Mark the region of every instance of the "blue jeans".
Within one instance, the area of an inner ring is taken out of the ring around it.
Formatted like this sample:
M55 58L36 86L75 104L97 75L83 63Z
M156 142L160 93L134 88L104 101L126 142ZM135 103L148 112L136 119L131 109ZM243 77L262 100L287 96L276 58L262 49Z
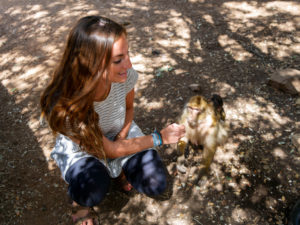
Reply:
M105 166L98 160L92 157L84 158L78 161L69 168L66 175L66 180L69 184L68 193L75 202L83 206L91 207L99 204L104 198L109 190L111 179ZM128 181L134 188L140 192L151 196L158 195L164 192L167 186L166 175L164 166L156 150L145 150L147 151L139 152L130 158L123 167L123 171Z

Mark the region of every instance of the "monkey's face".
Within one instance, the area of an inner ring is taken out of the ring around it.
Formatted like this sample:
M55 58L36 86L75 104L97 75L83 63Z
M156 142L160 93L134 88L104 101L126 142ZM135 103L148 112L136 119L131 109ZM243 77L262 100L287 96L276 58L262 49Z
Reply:
M201 115L203 115L207 106L207 102L200 96L193 96L190 100L188 105L187 106L188 122L191 127L194 128L198 125L199 120L201 120Z
M196 128L198 119L197 119L199 114L199 110L196 108L189 107L187 108L188 112L188 123L191 128Z

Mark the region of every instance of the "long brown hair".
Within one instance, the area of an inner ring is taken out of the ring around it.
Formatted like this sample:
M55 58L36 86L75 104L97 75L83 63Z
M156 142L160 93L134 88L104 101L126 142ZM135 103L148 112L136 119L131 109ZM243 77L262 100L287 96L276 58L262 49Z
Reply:
M53 79L43 92L40 102L42 112L41 116L45 117L54 134L60 133L74 139L79 140L81 148L88 153L99 158L105 158L105 154L103 148L102 133L98 124L99 118L98 114L95 112L93 103L94 99L95 91L101 76L106 72L110 63L113 43L123 34L127 34L125 28L112 20L98 16L88 16L80 19L70 32L68 37L67 44L60 62L53 75Z

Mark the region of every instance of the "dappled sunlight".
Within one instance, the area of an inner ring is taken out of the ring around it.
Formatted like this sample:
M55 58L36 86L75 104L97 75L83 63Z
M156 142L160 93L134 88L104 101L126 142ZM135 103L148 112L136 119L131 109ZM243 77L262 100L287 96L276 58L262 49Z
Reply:
M263 185L259 185L255 190L255 191L251 197L252 204L253 202L254 204L259 202L260 201L265 197L267 196L267 192L268 192L267 188Z
M263 17L267 17L272 15L274 13L271 11L267 10L267 8L262 6L262 5L255 1L243 1L239 2L235 1L231 1L223 3L224 8L231 10L227 12L226 11L226 16L233 19L243 19L242 23L243 22L247 22L248 19L252 18L256 18L260 16Z
M270 129L272 130L280 127L285 124L292 122L290 118L281 116L278 111L273 104L259 97L254 100L250 98L246 99L240 98L233 104L229 106L227 106L226 113L228 116L229 121L232 121L233 125L237 127L241 124L245 127L253 128L252 124L260 118L265 119L262 121L268 121L265 123L261 123L260 128L265 129ZM261 107L262 103L266 106Z
M181 14L173 10L170 10L171 17L166 21L158 24L156 24L155 28L160 31L159 37L161 37L162 38L156 40L156 42L160 45L165 48L171 48L176 49L174 53L181 54L182 59L188 59L189 49L190 48L189 43L191 38L190 36L190 32L189 25L186 20L183 19ZM162 61L163 63L168 62L168 59L166 58L167 59ZM170 58L170 56L168 53L168 58Z
M34 131L34 132L39 130L41 125L39 120L35 118L34 118L29 122L27 123L28 127L33 131ZM40 134L44 135L47 134L48 130L47 132L44 128L43 131L40 131ZM26 111L23 111L23 113L26 113Z
M198 50L203 50L201 46L201 44L198 38L194 44L194 47ZM201 61L200 62L204 61L203 60L200 56L199 58L201 58Z
M278 202L283 199L280 199L279 201L272 197L268 197L270 196L266 197L265 204L267 209L274 210L275 210L278 205Z
M212 25L214 25L214 20L211 15L203 15L203 20L204 18L206 22Z
M290 54L300 53L300 44L294 42L292 50L290 47L291 43L278 41L273 39L271 30L274 30L275 33L279 32L294 32L296 38L299 37L299 31L297 30L300 20L299 16L300 6L296 2L288 1L289 2L278 1L263 3L257 3L256 1L242 2L231 1L223 3L224 10L223 15L230 20L228 24L230 28L233 32L242 31L240 30L248 31L246 37L250 38L254 41L253 44L265 54L269 54L279 59L283 59L292 55ZM262 33L260 32L268 34L263 40L255 34ZM290 20L282 19L280 14L289 14ZM223 45L230 44L230 41L223 40ZM261 25L255 24L258 19Z
M233 39L232 39L227 35L220 35L219 38L219 42L220 44L228 54L230 54L234 59L238 61L242 61L249 60L253 55L247 51L238 43Z
M221 95L222 93L222 96L229 94L231 95L232 94L236 93L236 89L231 85L224 82L225 83L220 82L222 83L218 82L218 84L219 90Z
M146 68L145 62L147 59L141 54L136 54L132 56L130 57L132 58L130 58L133 65L133 68L138 71L148 72L152 72L151 68L147 67Z
M29 101L26 106L22 110L24 114L29 114L28 126L38 138L42 146L45 157L49 159L49 154L53 145L53 138L48 127L41 131L38 125L39 109L37 102L33 104L32 99L39 95L49 81L58 59L61 57L62 51L65 44L65 40L71 25L75 21L69 18L78 18L83 12L83 10L89 10L89 14L98 14L99 10L95 10L94 5L78 2L74 4L64 4L56 2L49 2L49 4L28 4L23 8L17 5L6 9L4 13L14 19L10 25L12 29L8 30L8 35L19 35L14 40L15 44L8 46L9 39L5 36L0 37L0 47L4 47L3 50L7 49L7 51L2 51L0 57L0 66L8 69L3 69L0 73L1 83L6 87L10 94L15 95L16 103L21 104L25 101ZM51 13L51 8L55 8L55 16ZM61 24L54 29L55 23ZM26 43L20 46L19 42ZM35 54L29 54L34 50Z
M247 217L247 213L246 209L240 208L240 206L237 206L232 212L232 217L235 222L242 223L246 221L248 216Z
M10 15L11 16L16 16L22 14L24 9L22 7L16 6L14 7L12 7L6 10L6 13Z
M243 1L239 2L235 1L228 1L230 2L225 2L223 5L224 7L229 9L232 11L226 15L232 17L230 18L235 18L239 19L244 18L246 19L251 18L264 17L268 17L274 14L275 13L287 13L292 15L299 16L300 7L299 4L293 1L274 1L263 3L259 3L256 1Z
M16 62L16 64L12 67L12 71L15 73L19 73L19 76L12 77L8 76L7 77L8 73L3 73L6 74L6 77L0 77L2 81L2 84L8 88L8 90L12 90L20 92L35 91L37 91L44 87L44 83L43 81L45 78L37 81L34 85L31 81L36 79L36 77L45 72L47 69L46 67L42 65L38 65L34 67L27 66L29 65L25 63L20 63Z
M136 106L144 108L147 112L149 112L153 110L159 109L163 107L163 101L161 99L157 101L153 101L149 102L148 99L143 96L139 98L140 103Z
M274 152L272 153L274 157L278 159L282 159L282 160L287 158L287 154L283 151L284 150L280 148L276 148L272 151Z
M9 40L4 36L2 37L0 37L0 48L4 46L4 44Z
M27 69L25 73L20 76L19 75L19 79L27 79L33 77L38 74L42 72L45 68L44 67L39 65L39 66L29 69Z
M229 148L233 150L231 151L218 151L218 155L217 153L214 159L218 162L221 163L227 163L231 161L237 162L239 161L239 157L235 154L235 150L237 150L238 144L239 143L232 143L230 140L229 143L225 144L224 149L228 149ZM246 137L243 135L239 138L247 140L250 137ZM220 147L219 149L221 149Z
M48 45L42 46L42 50L47 53L52 55L53 53L53 55L60 54L61 52L61 50L63 46L63 44L55 45L50 44ZM44 42L46 43L49 39L44 37L40 37L36 39L41 43L45 43Z
M20 53L16 53L11 51L8 53L9 52L5 53L2 53L0 57L0 64L3 69L4 67L4 66L8 64L10 61L15 59L16 58L20 57L19 54ZM1 74L1 80L7 77L5 76L4 78L4 76L1 72L0 76ZM14 69L17 70L18 73L19 69L18 69ZM19 68L18 66L17 68Z
M265 5L266 9L271 10L275 10L275 9L282 13L287 13L295 16L299 16L300 7L299 3L298 3L294 1L270 1L272 2L267 2Z
M39 11L38 12L36 8L35 10L34 8L36 7L33 7L32 10L33 11L37 11L33 14L29 16L25 17L25 20L35 20L43 18L47 16L49 16L47 11ZM38 9L39 10L41 9Z
M268 132L266 133L260 133L261 138L263 138L263 140L267 141L271 141L275 139L276 138L276 134L272 132Z

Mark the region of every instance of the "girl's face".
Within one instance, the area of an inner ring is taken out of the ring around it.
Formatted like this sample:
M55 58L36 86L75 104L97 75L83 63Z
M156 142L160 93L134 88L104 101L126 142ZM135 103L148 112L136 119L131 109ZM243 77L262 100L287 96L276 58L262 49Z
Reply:
M118 40L114 42L112 49L112 54L111 63L108 69L108 71L107 78L109 82L122 83L126 81L127 77L127 70L131 68L132 66L129 55L128 48L128 44L127 39L125 34L123 34Z

